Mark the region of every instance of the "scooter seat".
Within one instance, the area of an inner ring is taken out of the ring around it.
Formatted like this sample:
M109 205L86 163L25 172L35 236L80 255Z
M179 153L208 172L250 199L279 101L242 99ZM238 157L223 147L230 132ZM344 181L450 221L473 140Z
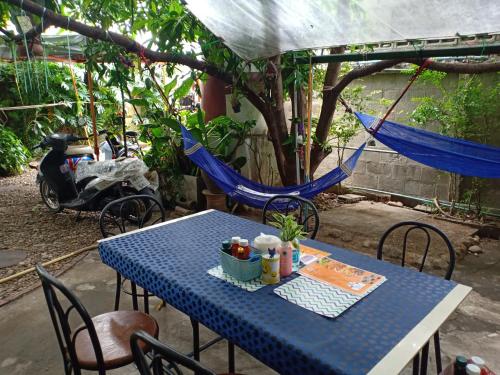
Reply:
M66 151L66 155L71 156L89 155L93 155L93 148L87 145L69 145Z

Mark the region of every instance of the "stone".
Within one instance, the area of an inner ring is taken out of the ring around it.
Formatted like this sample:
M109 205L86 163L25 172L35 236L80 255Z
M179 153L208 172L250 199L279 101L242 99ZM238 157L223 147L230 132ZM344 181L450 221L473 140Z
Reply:
M468 251L474 254L478 254L483 253L483 251L481 247L477 245L473 245L468 248Z
M9 269L9 271L8 269L5 275L6 277L10 276L14 274L14 270L13 269Z
M341 240L345 242L351 242L353 240L353 236L352 233L348 232L343 232L341 236Z
M472 237L472 240L475 242L473 243L479 244L480 242L480 237L477 235L476 235Z
M330 231L330 236L333 238L339 238L341 237L343 232L340 230L338 229L334 229Z
M417 211L428 213L433 213L433 211L434 211L432 207L427 205L418 205L413 208L413 209Z
M12 266L18 264L22 261L27 257L27 252L24 250L17 249L14 249L10 250L4 250L0 251L0 268L3 268Z
M366 248L373 248L377 246L377 243L375 241L369 240L364 240L362 244L363 247Z
M0 367L2 368L14 365L17 361L17 358L8 357L1 362Z
M386 203L389 204L387 205L398 207L403 207L403 203L398 201L390 201Z
M361 201L365 199L365 196L354 194L344 194L338 196L338 200L342 202L343 203L355 203Z
M95 289L95 285L88 283L83 283L85 284L81 284L76 287L76 290L81 291L86 291L93 290Z

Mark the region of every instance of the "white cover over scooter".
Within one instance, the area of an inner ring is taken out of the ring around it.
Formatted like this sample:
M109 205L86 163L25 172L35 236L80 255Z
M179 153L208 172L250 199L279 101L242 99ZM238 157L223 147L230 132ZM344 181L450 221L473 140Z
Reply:
M87 188L95 188L99 190L103 190L120 181L128 181L132 187L138 191L148 187L154 190L158 188L159 182L157 173L154 171L150 171L142 160L135 158L119 158L119 159L100 161L80 161L78 165L75 178L77 183L82 180L88 177L97 177L88 183Z

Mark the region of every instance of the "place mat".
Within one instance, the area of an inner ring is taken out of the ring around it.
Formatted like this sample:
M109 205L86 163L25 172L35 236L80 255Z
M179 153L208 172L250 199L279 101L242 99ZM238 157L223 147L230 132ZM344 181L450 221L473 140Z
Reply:
M260 279L256 279L249 281L241 281L231 276L223 271L222 267L220 265L208 270L207 273L214 277L218 278L238 287L250 292L253 292L267 285L261 282Z
M341 314L357 302L377 288L381 283L373 286L369 291L362 295L357 295L346 292L341 289L328 284L305 277L300 276L282 285L274 290L276 294L290 302L316 313L331 318L335 318ZM382 284L386 279L384 278Z
M323 258L316 262L312 263L300 269L298 273L304 276L340 289L348 293L360 296L364 296L372 290L374 286L378 286L385 281L385 277L376 273L370 272L330 258Z

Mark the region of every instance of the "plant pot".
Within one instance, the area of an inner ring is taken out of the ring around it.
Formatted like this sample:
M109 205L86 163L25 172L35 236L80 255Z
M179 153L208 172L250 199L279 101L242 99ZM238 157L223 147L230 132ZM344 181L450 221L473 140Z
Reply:
M205 188L202 192L202 193L205 197L207 202L207 209L214 209L222 211L226 211L226 195L223 193L214 193L206 189Z
M206 206L206 201L204 196L202 193L204 185L203 184L203 180L199 177L194 176L190 175L183 175L182 182L180 187L179 196L176 203L180 206L192 210L203 210Z
M201 170L201 176L205 185L209 191L215 194L223 194L223 192L210 177L205 171Z

